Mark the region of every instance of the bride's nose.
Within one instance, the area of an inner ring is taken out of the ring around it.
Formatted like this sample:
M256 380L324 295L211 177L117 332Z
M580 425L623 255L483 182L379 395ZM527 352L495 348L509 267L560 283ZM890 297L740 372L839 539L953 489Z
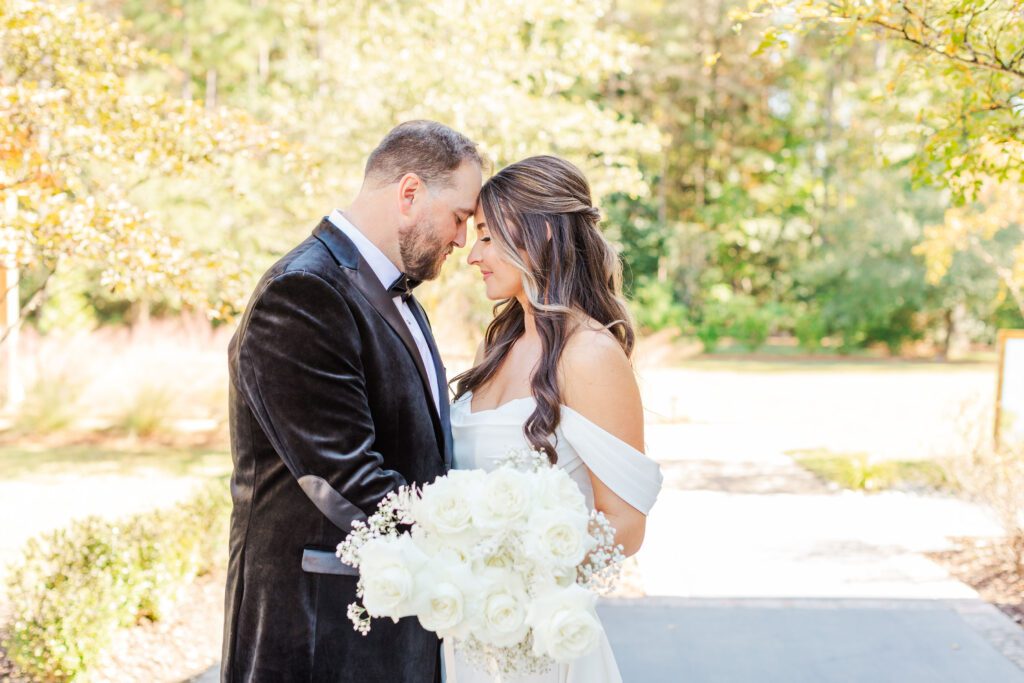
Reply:
M477 240L469 252L467 256L467 265L479 265L481 261L478 252L478 248L481 241Z

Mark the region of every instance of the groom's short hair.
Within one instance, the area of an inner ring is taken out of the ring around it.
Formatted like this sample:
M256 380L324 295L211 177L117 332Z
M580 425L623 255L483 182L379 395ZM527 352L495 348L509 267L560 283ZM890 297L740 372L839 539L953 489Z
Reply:
M383 185L398 182L406 173L415 173L428 185L449 183L453 172L465 161L472 161L483 167L483 161L475 143L464 135L440 123L427 120L413 120L401 124L392 129L370 155L365 168L365 177Z

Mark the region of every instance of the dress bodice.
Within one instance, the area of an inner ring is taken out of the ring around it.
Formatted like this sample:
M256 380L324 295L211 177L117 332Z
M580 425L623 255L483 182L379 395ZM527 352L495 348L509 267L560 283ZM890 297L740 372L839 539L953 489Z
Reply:
M560 423L555 432L555 448L558 458L557 466L565 470L581 489L590 508L595 507L590 472L629 504L645 514L652 508L661 486L662 478L659 465L644 454L612 435L567 406L562 405ZM523 426L536 406L532 397L511 400L493 409L472 412L472 393L468 392L452 404L450 413L454 447L454 468L492 470L509 450L530 447L523 432ZM474 668L457 654L452 639L445 639L444 663L447 683L623 683L607 636L602 632L598 649L568 664L559 664L546 673L494 678Z
M558 456L557 464L577 483L586 498L589 507L595 507L590 472L630 505L647 515L661 488L662 476L658 464L647 456L601 428L568 406L562 405L560 423L555 432L555 449ZM454 447L454 468L492 470L509 449L529 447L522 426L536 407L532 397L511 400L493 409L472 412L472 392L468 392L451 405L451 419Z

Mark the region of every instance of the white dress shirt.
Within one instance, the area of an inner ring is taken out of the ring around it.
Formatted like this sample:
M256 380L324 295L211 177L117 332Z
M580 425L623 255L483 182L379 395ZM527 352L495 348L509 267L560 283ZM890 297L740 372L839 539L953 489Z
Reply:
M386 291L402 272L389 260L387 256L352 224L339 210L335 209L328 218L330 222L352 241ZM440 410L438 379L432 355L423 332L408 304L402 300L401 295L395 295L392 299L396 308L406 324L415 342L428 376L433 400L439 414Z

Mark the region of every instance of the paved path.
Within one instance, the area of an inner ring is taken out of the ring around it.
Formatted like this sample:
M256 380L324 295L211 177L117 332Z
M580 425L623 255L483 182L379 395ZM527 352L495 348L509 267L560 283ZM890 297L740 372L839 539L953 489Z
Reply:
M601 610L625 683L1024 683L1024 671L1003 655L980 629L985 624L1006 636L1020 638L1021 629L987 605L966 602L834 600L693 600L666 598L649 598L605 604Z
M922 553L949 548L949 536L996 536L1000 530L986 510L953 498L893 492L869 495L831 490L791 462L770 434L725 424L652 426L648 434L650 452L662 462L667 484L648 521L647 537L638 558L640 582L648 598L606 603L602 612L626 682L841 682L1024 683L1024 631Z
M625 683L1024 683L1024 671L1000 650L1000 645L1020 648L1024 641L1021 629L992 607L976 600L955 601L837 600L727 600L650 597L605 601L599 608ZM218 683L219 672L216 666L192 681L196 683Z

